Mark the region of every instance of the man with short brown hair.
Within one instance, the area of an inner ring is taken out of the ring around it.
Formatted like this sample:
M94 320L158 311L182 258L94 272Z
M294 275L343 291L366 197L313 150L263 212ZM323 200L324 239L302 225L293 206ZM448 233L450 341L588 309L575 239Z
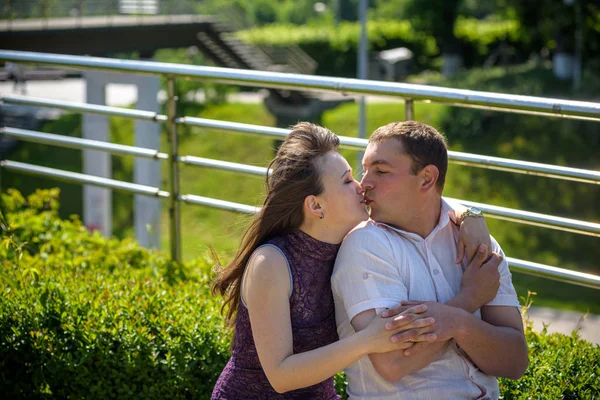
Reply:
M438 169L439 175L436 183L440 193L443 191L448 164L447 145L445 137L432 127L415 121L407 121L405 122L396 122L385 125L375 130L369 139L369 144L381 143L389 139L398 139L402 144L403 152L409 156L412 160L411 172L416 175L424 166L433 165Z
M442 195L448 162L445 138L432 127L414 121L391 123L376 130L371 137L363 159L364 174L361 185L365 191L365 203L369 206L371 219L361 224L346 237L338 254L332 278L339 337L344 338L364 329L377 314L403 301L425 302L428 307L427 315L435 319L437 342L405 351L369 355L346 369L350 399L384 399L408 398L431 399L498 398L499 392L496 376L518 379L527 367L527 351L518 301L504 255L496 241L492 239L492 256L479 267L462 260L457 264L456 244L459 233L447 214L452 209ZM482 217L480 210L469 209L461 217Z

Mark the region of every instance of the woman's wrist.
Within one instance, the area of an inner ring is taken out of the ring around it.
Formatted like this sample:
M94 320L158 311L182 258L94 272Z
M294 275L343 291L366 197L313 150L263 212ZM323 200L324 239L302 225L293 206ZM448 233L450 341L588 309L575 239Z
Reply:
M368 333L368 329L364 329L349 337L355 339L355 343L352 344L353 348L357 349L358 353L361 358L369 354L374 352L371 346L373 341Z

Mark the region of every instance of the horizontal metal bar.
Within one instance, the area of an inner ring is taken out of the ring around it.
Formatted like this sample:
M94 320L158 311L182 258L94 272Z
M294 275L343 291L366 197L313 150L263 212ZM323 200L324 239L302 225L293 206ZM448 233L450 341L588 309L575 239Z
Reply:
M494 157L452 151L448 151L449 162L455 164L524 174L585 183L600 184L600 171L588 170L524 161Z
M600 103L535 97L429 86L423 85L341 78L324 77L309 75L186 65L133 60L117 60L105 58L0 50L0 60L24 63L51 65L65 67L158 75L177 77L186 77L230 84L271 88L334 92L357 95L384 95L428 101L464 107L470 107L517 113L536 114L558 117L600 121Z
M513 209L458 199L446 198L448 200L458 202L468 207L475 207L483 211L486 215L494 218L537 226L575 233L593 236L600 237L600 224L572 219L557 217L549 215L530 212Z
M290 132L290 129L277 128L248 124L224 121L210 119L191 117L182 117L176 119L176 123L183 125L200 127L218 129L252 135L273 137L285 139ZM368 140L364 139L342 136L338 136L343 147L355 150L364 150L368 144Z
M584 286L596 289L600 289L600 276L559 268L523 260L507 257L507 260L510 266L511 271L547 278L567 283ZM189 204L202 205L232 211L250 214L258 212L260 208L247 205L192 195L183 195L179 199Z
M451 163L470 166L546 177L587 183L600 184L600 172L596 171L507 159L459 152L449 151L449 159ZM22 104L34 106L53 107L73 111L112 116L120 116L155 122L165 122L168 117L152 112L89 104L12 95L1 97L6 104ZM189 117L177 118L177 124L227 130L242 133L283 138L289 133L289 129L276 128L199 118ZM366 148L368 141L364 139L340 136L342 147L358 150Z
M0 97L1 101L7 104L14 104L54 108L77 112L111 116L118 116L153 122L163 122L167 121L167 116L159 114L155 112L140 110L83 103L32 97L17 95L9 95Z
M458 199L447 198L448 200L457 202L470 207L476 207L480 209L489 216L494 218L501 219L527 224L544 227L581 234L600 237L600 224L583 221L524 211ZM186 156L179 160L187 164L207 167L264 176L266 172L266 168L259 167L210 159Z
M536 213L463 200L448 198L448 200L458 202L466 206L479 208L490 217L512 221L527 224L587 235L600 237L600 224ZM193 165L246 173L264 176L267 170L264 168L242 164L227 162L216 160L188 156L186 157L181 157L180 161L190 165Z
M14 161L5 160L0 162L0 168L4 168L11 171L16 171L33 175L48 176L62 181L87 184L114 189L130 193L156 197L169 198L169 193L158 188L127 182L94 176L78 173L56 169L38 166Z
M598 171L580 169L516 160L459 152L449 151L448 156L451 163L518 173L536 175L551 178L567 180L587 183L600 184L600 172ZM239 123L192 117L183 117L176 120L178 124L231 131L246 134L284 138L289 134L290 130L286 129ZM368 144L368 139L339 136L342 147L358 150L364 150Z
M179 161L184 164L188 165L205 167L225 170L261 176L264 177L267 172L267 168L242 164L217 160L191 156L183 156L179 157Z
M278 128L256 125L224 121L210 119L191 117L181 117L176 119L176 123L180 125L192 126L217 129L253 135L263 136L267 136L284 139L289 134L290 130L288 129Z
M554 280L588 287L596 289L600 289L600 276L559 268L527 261L507 257L507 260L510 266L511 271L550 279Z
M0 134L11 137L30 142L60 146L77 149L87 149L103 151L113 154L124 155L130 155L153 159L168 159L168 155L152 149L143 148L92 140L40 132L8 127L0 128Z
M449 151L449 161L456 164L534 175L587 183L600 184L600 171L580 169L537 163ZM16 95L2 97L2 101L8 104L21 104L35 106L51 107L73 111L113 116L120 116L155 122L165 122L168 117L153 112L138 110L133 110L114 107L29 97ZM235 131L242 133L285 138L290 131L286 129L276 128L191 117L177 118L177 124ZM356 150L363 150L369 142L365 139L340 136L342 146Z
M249 214L253 214L257 213L260 209L260 207L251 206L243 204L210 198L195 195L187 194L179 197L179 200L189 204L201 205L232 211Z

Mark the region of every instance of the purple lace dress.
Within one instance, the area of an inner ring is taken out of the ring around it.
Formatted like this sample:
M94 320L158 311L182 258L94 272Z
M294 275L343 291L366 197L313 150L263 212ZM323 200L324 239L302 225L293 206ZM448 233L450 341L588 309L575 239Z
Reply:
M292 233L271 240L267 244L277 247L286 257L289 265L292 283L292 292L289 299L293 338L293 350L295 354L319 348L338 340L336 328L333 298L330 283L331 274L339 246L321 242L298 230ZM334 388L333 377L312 386L280 394L272 388L260 364L252 334L248 311L244 304L240 302L235 329L235 342L231 357L220 376L211 395L213 400L262 399L313 399L326 400L339 399Z

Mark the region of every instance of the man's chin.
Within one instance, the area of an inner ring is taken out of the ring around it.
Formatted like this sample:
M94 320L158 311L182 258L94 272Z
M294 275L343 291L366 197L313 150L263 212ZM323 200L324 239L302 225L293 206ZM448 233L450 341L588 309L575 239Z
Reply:
M388 218L386 218L386 215L371 209L369 213L369 217L370 219L379 223L388 223Z

